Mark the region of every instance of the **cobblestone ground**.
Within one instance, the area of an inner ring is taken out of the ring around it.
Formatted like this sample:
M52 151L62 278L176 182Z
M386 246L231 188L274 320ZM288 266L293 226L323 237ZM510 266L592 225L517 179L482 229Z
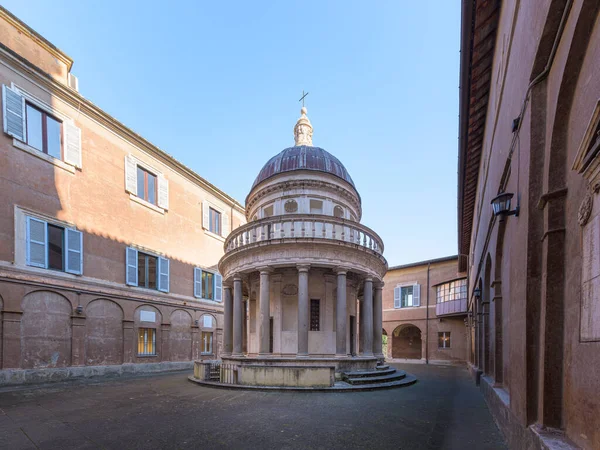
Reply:
M186 373L174 373L149 377L68 383L0 392L0 449L77 449L98 448L121 449L245 448L278 449L294 448L325 449L341 448L346 449L502 449L506 448L481 395L463 367L453 367L395 364L399 368L417 376L419 380L415 385L393 390L341 393L311 393L236 391L202 387L189 382Z

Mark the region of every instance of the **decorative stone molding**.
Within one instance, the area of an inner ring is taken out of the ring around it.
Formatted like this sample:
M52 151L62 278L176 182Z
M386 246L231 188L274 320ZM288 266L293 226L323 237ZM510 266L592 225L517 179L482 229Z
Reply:
M583 227L587 224L592 212L593 206L593 198L592 194L588 191L585 196L579 208L578 215L578 221L579 225Z
M287 284L283 287L282 291L283 295L289 296L293 296L297 295L298 291L298 289L296 285L294 284Z
M267 263L274 268L285 267L295 267L299 264L309 264L313 266L334 268L343 265L351 272L381 280L387 271L387 263L382 256L368 249L362 249L351 244L344 246L341 242L321 240L317 242L307 239L302 244L295 241L287 242L283 241L272 245L265 245L265 243L258 243L228 252L221 260L219 264L219 270L225 279L229 279L235 273L250 273L256 271Z
M296 189L308 189L318 191L331 191L342 197L356 211L359 222L362 215L362 210L360 198L357 193L351 191L337 184L316 179L293 180L285 179L280 182L268 185L260 189L254 193L250 192L246 199L246 218L248 222L257 203L267 196L274 193L280 193L282 197L284 193Z

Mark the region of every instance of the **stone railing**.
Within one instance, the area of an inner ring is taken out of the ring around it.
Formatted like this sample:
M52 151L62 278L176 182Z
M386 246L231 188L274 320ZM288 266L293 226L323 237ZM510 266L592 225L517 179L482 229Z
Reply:
M384 246L380 237L373 231L357 222L330 216L305 214L287 215L275 216L250 222L232 231L225 241L224 248L226 253L238 249L255 244L268 241L296 239L309 240L332 240L357 245L366 249L370 249L378 254L383 254Z

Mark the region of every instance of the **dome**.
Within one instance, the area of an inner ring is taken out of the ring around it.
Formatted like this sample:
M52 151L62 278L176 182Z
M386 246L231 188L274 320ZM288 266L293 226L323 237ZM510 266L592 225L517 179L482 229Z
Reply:
M342 163L334 156L322 148L305 145L295 145L297 146L287 148L269 160L263 167L256 178L252 186L252 189L262 182L278 174L300 170L316 171L331 174L347 182L355 188L354 183L348 172Z

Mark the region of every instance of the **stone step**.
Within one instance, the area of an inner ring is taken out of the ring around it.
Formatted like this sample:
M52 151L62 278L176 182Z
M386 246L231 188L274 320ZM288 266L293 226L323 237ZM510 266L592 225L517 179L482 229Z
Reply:
M390 366L386 364L383 364L376 366L376 369L379 370L385 370L390 368Z
M345 372L344 375L348 377L356 378L361 377L376 377L395 373L397 369L389 367L385 369L367 370L363 371L359 371Z
M406 377L406 373L403 371L397 371L395 373L377 377L350 377L345 379L345 381L352 385L378 384L387 383L401 380Z

